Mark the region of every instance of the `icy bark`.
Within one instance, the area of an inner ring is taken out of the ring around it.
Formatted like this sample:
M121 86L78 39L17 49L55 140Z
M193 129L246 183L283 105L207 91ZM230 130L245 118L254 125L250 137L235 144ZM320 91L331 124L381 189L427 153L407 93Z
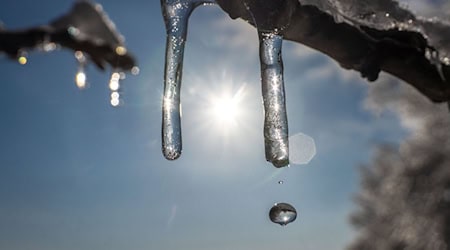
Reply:
M342 0L338 1L328 0L286 0L282 1L268 0L216 0L222 9L228 13L231 18L242 18L261 30L265 29L270 30L279 29L284 38L304 44L328 55L340 63L343 68L357 70L370 81L376 80L380 71L385 71L403 80L416 88L423 94L435 102L450 101L450 25L442 21L420 18L402 7L395 1L391 0L369 1Z
M11 31L0 28L0 51L14 59L19 58L28 51L41 48L45 51L49 51L53 49L58 45L76 51L83 51L102 71L108 65L117 70L128 71L132 71L136 64L135 59L126 49L122 35L116 30L114 25L100 5L87 1L84 0L76 2L68 13L50 22L49 24L22 30L17 30Z

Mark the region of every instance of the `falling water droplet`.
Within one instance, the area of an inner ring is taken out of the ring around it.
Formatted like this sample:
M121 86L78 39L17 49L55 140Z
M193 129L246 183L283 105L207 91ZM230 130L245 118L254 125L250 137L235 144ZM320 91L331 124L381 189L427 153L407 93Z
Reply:
M296 209L291 205L287 203L277 203L270 209L269 216L270 220L274 223L276 223L282 226L284 226L296 220L297 214Z
M285 183L283 182L285 181L281 180L277 182L279 183L277 184L281 184L280 185Z
M181 124L181 118L180 114L181 108L180 96L181 86L183 57L188 24L188 20L192 12L197 6L214 3L212 0L161 0L162 10L167 32L165 66L163 103L162 112L162 151L166 159L171 160L175 160L181 155L182 149Z
M281 54L283 37L279 34L266 32L259 32L260 46L260 57L263 99L265 116L264 123L264 128L265 148L266 160L270 162L277 168L283 167L289 164L288 124L287 117L285 99L285 94L283 76L283 63Z

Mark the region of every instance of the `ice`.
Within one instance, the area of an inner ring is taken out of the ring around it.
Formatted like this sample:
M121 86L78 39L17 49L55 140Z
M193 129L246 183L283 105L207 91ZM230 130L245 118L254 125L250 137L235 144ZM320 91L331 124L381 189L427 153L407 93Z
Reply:
M264 108L264 132L266 160L270 162L276 167L283 167L289 164L288 124L287 117L285 99L285 94L283 76L282 45L283 37L273 32L264 32L259 31L260 47L260 55L261 73L262 89Z
M180 109L181 102L180 97L182 73L184 49L185 45L188 26L188 20L193 10L200 5L211 4L215 2L211 0L161 0L163 16L165 22L167 35L166 42L165 72L164 79L164 88L162 114L162 151L166 159L170 160L174 160L180 157L182 151L181 122Z
M347 22L356 26L363 25L374 28L378 30L386 30L411 31L423 34L428 40L429 46L434 48L439 53L438 57L441 62L447 65L450 63L450 32L449 23L444 20L440 20L436 18L429 18L417 16L405 6L394 0L379 0L375 1L371 0L299 0L299 4L316 6L321 10L331 14L337 22Z

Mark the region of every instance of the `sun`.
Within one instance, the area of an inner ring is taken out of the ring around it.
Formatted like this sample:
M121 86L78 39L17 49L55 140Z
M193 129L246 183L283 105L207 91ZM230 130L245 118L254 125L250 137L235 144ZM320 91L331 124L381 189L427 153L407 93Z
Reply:
M210 95L208 104L210 104L209 111L209 115L217 126L223 129L228 130L237 127L242 114L240 106L242 106L243 95L244 91L244 87L240 87L236 92L226 91L222 91L220 95Z
M237 106L237 102L234 97L227 96L223 96L214 101L212 109L213 109L213 114L215 119L220 122L228 123L232 124L236 122L236 120L239 111Z

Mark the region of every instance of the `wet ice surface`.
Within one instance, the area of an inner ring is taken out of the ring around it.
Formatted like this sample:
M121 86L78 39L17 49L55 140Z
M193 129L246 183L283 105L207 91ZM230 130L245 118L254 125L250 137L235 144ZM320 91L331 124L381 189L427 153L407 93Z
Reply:
M297 212L295 208L291 205L287 203L277 203L270 209L269 213L269 217L272 222L278 224L282 226L284 226L296 220L297 214Z
M428 18L417 16L408 9L407 6L399 4L397 1L389 0L381 0L377 1L365 0L299 0L300 4L305 5L310 5L315 6L321 10L328 13L333 16L336 22L347 22L356 26L362 25L380 30L387 30L410 31L421 33L428 40L428 45L435 50L437 58L440 62L450 66L450 22L433 18ZM428 59L433 59L433 49L428 54Z
M170 160L174 160L181 156L182 149L181 122L181 114L180 116L181 102L180 97L182 73L184 50L186 39L188 24L188 20L192 12L197 6L207 4L213 3L213 1L203 0L161 0L162 10L167 32L165 66L164 84L163 105L162 110L163 114L162 121L162 151L166 159Z
M164 157L170 160L174 160L181 156L182 149L181 114L181 86L184 51L186 40L189 18L193 10L200 5L211 4L215 1L195 0L162 0L161 4L167 32L166 49L162 119L162 149ZM262 87L265 114L264 131L266 159L276 167L283 167L289 165L288 128L285 99L285 94L283 78L283 64L281 56L281 52L283 37L277 33L277 28L269 29L267 25L262 25L266 28L258 30L260 41L260 52Z
M277 34L268 32L259 32L260 46L260 55L261 73L262 89L264 108L264 135L266 160L270 162L276 167L283 167L289 165L289 152L288 129L288 123L286 110L284 85L283 76L283 64L281 54L283 37Z

